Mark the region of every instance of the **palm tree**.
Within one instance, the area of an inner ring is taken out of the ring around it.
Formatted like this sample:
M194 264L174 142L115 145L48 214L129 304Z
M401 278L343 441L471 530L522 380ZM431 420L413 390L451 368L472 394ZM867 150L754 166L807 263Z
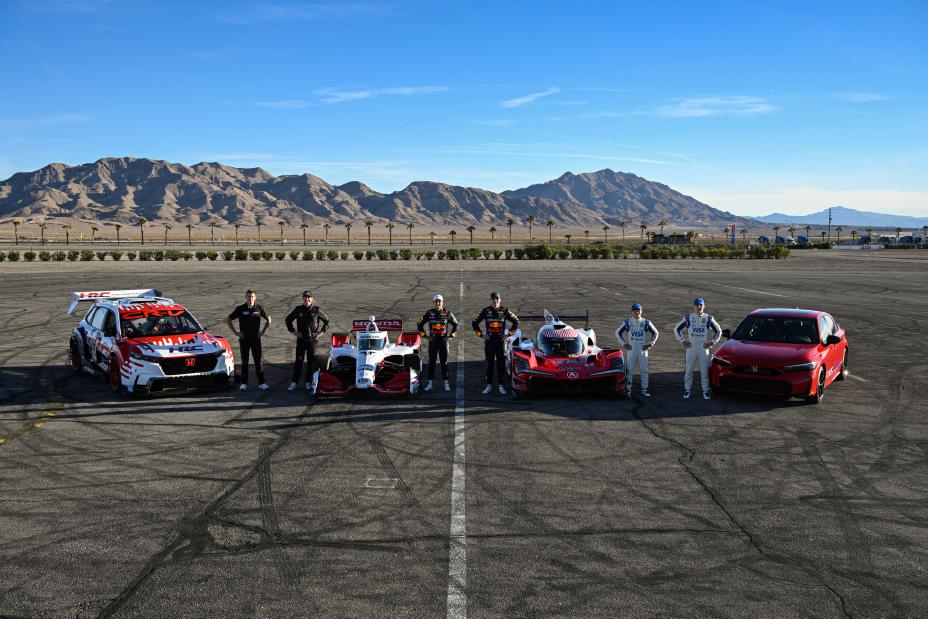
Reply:
M21 221L17 220L13 220L12 224L14 228L14 232L15 244L18 245L18 229L21 224Z
M791 224L788 229L788 231L790 234L790 236L795 238L795 234L797 230L797 226L795 224Z
M604 242L608 244L608 231L611 227L607 225L603 225L602 229L604 232Z
M843 227L839 226L835 227L835 231L837 235L837 244L840 245L841 235L843 231Z
M66 237L66 245L69 245L69 232L72 227L70 224L66 224L62 225L63 230L64 229Z
M476 229L475 226L471 225L466 228L466 230L469 234L470 238L470 243L472 246L473 242L473 233Z
M530 241L533 240L533 225L537 218L533 215L529 215L531 216L528 216L527 221L530 233Z
M211 245L214 245L214 236L215 228L218 224L214 221L213 221L209 223L209 225L211 232Z
M568 245L570 245L572 236L571 234L565 234L565 238Z
M92 234L91 243L93 246L95 243L95 236L99 229L97 226L93 225L91 227Z
M193 225L189 223L185 225L185 227L188 232L188 246L192 246L192 229Z
M324 223L323 226L325 232L324 233L324 245L327 245L327 239L329 231L331 227L332 226L328 223Z
M309 226L307 223L303 222L304 223L301 223L300 227L302 231L303 243L304 247L306 244L306 231Z
M491 243L495 242L495 234L498 230L493 226L489 227L489 231L491 235Z
M396 225L391 222L385 225L386 229L387 227L388 233L389 245L392 246L392 230L396 227L394 226Z
M858 232L856 230L852 230L850 234L851 234L853 244L856 245L857 243Z
M115 225L117 241L117 247L119 246L120 242L120 232L122 225L122 224L117 223Z
M746 238L748 231L745 227L741 229L742 240L742 244L746 246L747 245Z
M867 232L868 238L868 243L873 244L873 242L874 244L872 232L873 234L873 230L870 226L864 230Z
M821 236L823 245L825 243L826 235L827 234L826 231L821 231Z
M549 243L553 243L553 227L555 224L554 220L549 219L546 221L546 225L549 229Z
M168 223L163 223L164 229L164 243L165 247L167 245L168 237L168 232L171 228L172 230L172 225Z
M688 231L687 230L686 237L687 239L689 244L691 245L695 244L695 240L697 236L696 232L692 230Z
M454 241L457 233L455 230L451 230L449 233L450 241L451 239L451 245L454 245Z
M429 232L430 237L430 241L431 245L434 245L434 239L436 234L433 230L433 232Z
M811 238L811 234L812 226L807 224L804 228L806 232L806 236L807 240Z
M239 229L241 226L241 224L237 223L235 225L234 223L235 237L235 243L237 247L239 244Z
M508 227L509 231L509 242L511 245L512 241L512 226L514 225L515 221L511 218L507 218L506 223Z
M776 243L776 237L779 236L779 232L781 228L782 227L778 224L774 224L773 229L775 234L774 243Z
M264 224L263 220L259 218L256 222L257 231L258 235L258 245L262 244L261 243L261 229Z
M588 230L584 230L584 234L586 243L589 244L589 239L590 231ZM623 233L624 231L624 226L623 228Z
M899 242L899 237L902 230L900 227L896 227L895 229L896 237L896 243L898 246Z
M353 224L350 222L348 222L344 224L344 225L347 235L347 245L351 246L350 245L350 231Z
M625 232L626 222L622 221L618 224L622 231L622 243L624 246L625 240Z
M284 229L286 224L283 220L279 220L278 224L280 228L280 244L284 246Z
M368 243L369 247L371 244L371 230L374 223L372 220L366 220L364 223L367 229Z
M926 240L928 240L928 225L926 225L922 228L923 232L922 245L926 245Z
M413 245L412 236L412 231L415 227L415 224L410 222L406 224L406 227L408 231L409 235L409 245L411 246Z
M41 237L41 244L44 245L45 243L45 231L47 227L48 223L43 222L38 225L40 229Z
M663 219L659 221L658 225L660 229L660 233L662 237L663 235L663 228L667 225L668 225L666 220Z
M641 236L641 242L643 245L644 241L644 235L646 228L647 230L647 225L643 223L638 227L640 228Z

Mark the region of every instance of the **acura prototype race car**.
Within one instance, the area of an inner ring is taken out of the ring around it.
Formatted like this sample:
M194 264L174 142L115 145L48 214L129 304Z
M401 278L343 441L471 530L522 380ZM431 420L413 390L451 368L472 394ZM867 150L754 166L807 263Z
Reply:
M326 369L315 371L310 392L319 396L337 396L356 391L409 396L418 393L422 363L420 354L421 340L417 332L402 332L402 320L378 320L372 316L365 320L353 320L352 333L356 336L353 344L349 333L333 333L331 337L331 347ZM389 335L390 331L401 332L394 344L390 342Z
M556 317L545 309L543 316L520 316L520 321L545 321L544 326L540 327L534 340L523 336L521 328L506 340L506 353L513 397L518 398L533 393L565 393L574 394L605 393L620 396L625 394L625 365L623 351L619 348L599 348L594 330L588 327L589 315ZM574 328L563 321L586 319L586 328Z
M713 390L720 393L728 390L779 396L785 398L800 397L811 403L821 402L827 386L846 377L848 372L848 345L845 331L829 314L820 311L796 309L760 309L752 312L742 321L733 334L723 329L723 336L730 339L713 354L710 370L710 379Z
M74 329L70 339L69 354L71 364L78 373L103 373L114 391L127 394L144 394L175 388L188 388L232 385L234 373L234 361L232 351L226 339L209 334L185 308L153 289L73 292L67 314L71 315L81 301L94 301L92 306Z

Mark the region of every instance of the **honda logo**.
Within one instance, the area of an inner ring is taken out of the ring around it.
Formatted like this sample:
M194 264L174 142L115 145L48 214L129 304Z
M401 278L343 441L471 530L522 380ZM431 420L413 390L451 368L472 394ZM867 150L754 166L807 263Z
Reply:
M566 373L566 377L570 379L575 379L579 377L579 373L572 371L570 371Z
M196 365L196 361L195 357L189 357L184 360L184 362L185 366L191 368L195 366Z

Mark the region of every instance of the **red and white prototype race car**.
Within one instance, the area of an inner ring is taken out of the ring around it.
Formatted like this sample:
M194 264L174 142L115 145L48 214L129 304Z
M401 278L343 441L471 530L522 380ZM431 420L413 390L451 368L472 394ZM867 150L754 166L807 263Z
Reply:
M604 393L621 396L625 393L625 367L623 351L619 348L599 348L594 330L588 327L589 314L559 318L544 310L543 316L520 316L520 322L544 320L545 324L538 330L535 340L523 336L521 329L507 339L506 350L512 393L515 398L537 393L562 394ZM586 320L587 328L575 328L565 323L564 320Z
M68 310L70 316L81 301L94 301L93 305L74 329L70 341L70 361L77 372L103 372L114 391L130 394L145 394L166 389L232 385L235 367L232 351L226 339L209 334L185 308L153 289L73 292Z
M333 333L331 337L331 348L326 370L315 371L311 392L319 396L340 396L354 391L373 392L389 395L403 395L410 396L418 393L422 362L420 354L421 340L419 334L414 332L402 333L402 320L378 320L373 315L366 320L353 320L352 332L355 336L355 342L351 343L351 333ZM391 343L387 334L392 331L400 333L395 343Z

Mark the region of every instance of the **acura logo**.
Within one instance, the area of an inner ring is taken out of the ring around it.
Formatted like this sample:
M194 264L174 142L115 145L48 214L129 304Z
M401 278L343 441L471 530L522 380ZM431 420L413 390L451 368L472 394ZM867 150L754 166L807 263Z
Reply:
M579 377L579 373L572 371L570 371L566 373L566 377L570 379L575 379Z
M751 369L751 373L755 373L755 374L759 372L759 367L757 366L751 366L750 371Z
M196 359L193 357L189 357L184 360L185 367L194 367L196 364Z

